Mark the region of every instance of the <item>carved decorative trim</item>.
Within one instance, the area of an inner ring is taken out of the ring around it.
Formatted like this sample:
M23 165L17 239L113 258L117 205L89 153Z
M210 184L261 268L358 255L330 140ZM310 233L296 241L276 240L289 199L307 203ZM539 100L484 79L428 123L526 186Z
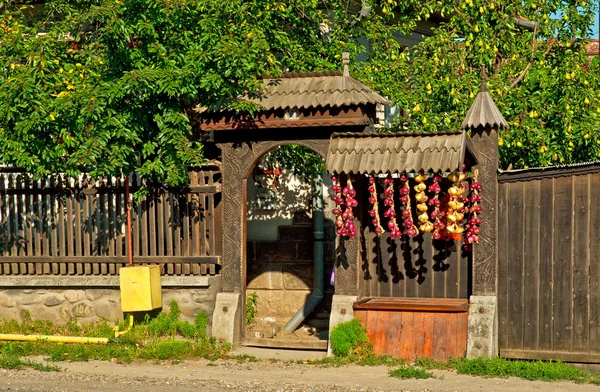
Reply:
M497 177L498 161L498 136L496 131L473 134L473 143L477 151L479 162L477 166L479 170L479 181L482 185L483 189L482 193L483 199L481 203L483 210L481 215L482 223L480 227L480 242L473 247L473 259L472 270L473 284L473 295L495 295L497 290L498 246L498 181Z
M305 146L325 157L329 146L329 139L310 139L306 140L279 140L243 143L242 144L222 143L218 144L222 151L222 166L223 186L222 190L223 204L222 226L223 230L222 243L222 288L224 292L242 292L245 285L245 241L246 237L245 210L245 196L244 181L249 175L260 158L269 151L280 146L292 144Z

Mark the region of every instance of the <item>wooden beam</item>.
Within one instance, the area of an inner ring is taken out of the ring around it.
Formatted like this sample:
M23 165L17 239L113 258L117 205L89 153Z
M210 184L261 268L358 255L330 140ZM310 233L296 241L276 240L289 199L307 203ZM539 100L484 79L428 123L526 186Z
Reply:
M522 350L506 349L500 349L500 357L512 359L545 360L559 360L568 362L585 363L600 363L600 354L596 353L580 352L552 351Z

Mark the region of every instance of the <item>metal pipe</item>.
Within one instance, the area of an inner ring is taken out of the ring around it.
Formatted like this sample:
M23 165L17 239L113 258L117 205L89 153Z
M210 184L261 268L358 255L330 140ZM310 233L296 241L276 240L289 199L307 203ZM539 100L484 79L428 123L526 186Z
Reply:
M66 343L72 343L107 344L110 340L107 338L81 337L69 336L43 335L35 335L13 334L0 334L0 341L36 341L43 340L51 342Z
M126 213L127 235L127 244L128 264L133 265L132 237L131 230L131 225L130 202L129 178L128 174L125 178L125 189L126 209Z
M324 297L324 219L323 182L322 175L315 180L313 187L313 221L314 243L314 291L306 302L288 322L283 329L288 332L293 332L320 303Z

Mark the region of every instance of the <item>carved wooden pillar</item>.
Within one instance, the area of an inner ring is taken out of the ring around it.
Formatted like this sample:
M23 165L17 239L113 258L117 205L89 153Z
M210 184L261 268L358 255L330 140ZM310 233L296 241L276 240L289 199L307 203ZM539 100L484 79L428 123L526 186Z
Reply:
M222 154L222 200L223 204L222 223L222 267L221 271L223 292L233 292L242 293L245 281L245 261L244 248L246 221L244 216L245 196L245 180L241 149L237 149L230 145L221 144Z
M335 282L335 295L344 295L357 296L359 293L359 277L358 273L359 257L359 236L354 238L340 237L338 235L336 242ZM360 223L358 219L355 219L355 225L357 233L360 233Z
M487 128L483 130L474 130L472 137L478 159L479 181L483 187L482 194L483 199L481 205L483 210L480 216L482 223L480 227L479 243L473 247L473 263L472 267L473 287L473 295L479 296L490 295L496 295L497 289L498 247L498 184L497 180L498 158L498 132L494 129Z

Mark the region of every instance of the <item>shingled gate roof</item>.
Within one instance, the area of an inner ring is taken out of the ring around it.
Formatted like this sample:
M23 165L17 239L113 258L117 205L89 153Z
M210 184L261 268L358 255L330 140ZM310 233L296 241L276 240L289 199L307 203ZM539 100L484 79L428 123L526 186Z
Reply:
M468 135L463 131L442 133L334 133L331 138L330 145L326 161L327 172L334 173L372 174L428 171L439 172L453 171L462 168L463 163L468 162L471 166L476 163L475 155Z
M476 129L493 128L497 129L502 128L508 128L508 124L500 112L487 90L485 79L483 76L481 88L467 114L461 126L461 129Z
M262 97L251 100L263 106L266 110L289 109L297 108L302 109L321 107L337 107L354 105L377 104L386 104L390 102L380 95L374 92L367 86L349 76L345 76L342 72L332 72L300 73L285 74L280 78L272 79L263 79L263 88L265 92Z

